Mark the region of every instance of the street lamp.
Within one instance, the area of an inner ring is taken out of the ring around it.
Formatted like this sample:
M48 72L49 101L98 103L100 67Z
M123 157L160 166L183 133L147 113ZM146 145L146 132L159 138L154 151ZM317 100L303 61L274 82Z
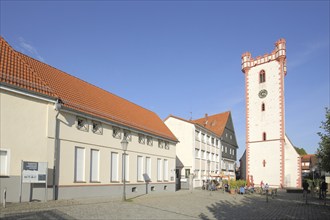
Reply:
M123 196L122 200L125 201L126 201L126 174L125 175L126 167L126 152L128 144L128 142L124 137L122 141L121 140L121 145L124 152L123 157L123 173L122 171L123 175Z

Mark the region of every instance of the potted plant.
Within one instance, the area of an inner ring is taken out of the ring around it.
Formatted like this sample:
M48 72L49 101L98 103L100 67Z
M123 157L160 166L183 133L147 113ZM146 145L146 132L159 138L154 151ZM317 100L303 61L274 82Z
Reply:
M233 179L229 181L230 191L231 194L235 194L238 186L237 183L237 181Z

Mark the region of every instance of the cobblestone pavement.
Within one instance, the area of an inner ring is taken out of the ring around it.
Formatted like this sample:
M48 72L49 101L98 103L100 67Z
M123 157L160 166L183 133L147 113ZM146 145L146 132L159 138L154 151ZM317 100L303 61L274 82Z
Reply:
M134 198L130 198L125 203L118 199L117 200L102 198L51 201L45 202L16 203L8 204L6 208L0 207L0 219L6 219L323 219L330 219L330 200L328 199L326 204L318 199L308 195L307 205L303 198L302 194L279 191L275 198L268 197L268 203L265 195L232 195L217 191L213 192L198 190L191 191L179 191L174 193L141 195Z

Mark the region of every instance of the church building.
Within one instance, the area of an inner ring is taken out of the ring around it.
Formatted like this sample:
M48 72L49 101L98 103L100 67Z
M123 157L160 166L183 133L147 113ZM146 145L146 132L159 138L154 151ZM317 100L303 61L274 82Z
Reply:
M267 183L272 187L301 187L301 177L300 158L293 145L287 136L285 130L285 108L284 79L287 73L286 68L286 43L285 39L280 39L275 44L275 49L269 54L252 58L251 53L247 52L242 55L242 70L245 76L246 112L246 151L241 160L243 169L242 174L243 178L248 179L258 186L262 181L265 185Z

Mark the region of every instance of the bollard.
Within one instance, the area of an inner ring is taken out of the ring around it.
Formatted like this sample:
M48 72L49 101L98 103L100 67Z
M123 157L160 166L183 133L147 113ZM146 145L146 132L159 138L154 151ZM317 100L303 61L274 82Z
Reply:
M6 189L5 187L3 194L3 208L6 208Z
M268 204L268 188L266 191L266 201Z

